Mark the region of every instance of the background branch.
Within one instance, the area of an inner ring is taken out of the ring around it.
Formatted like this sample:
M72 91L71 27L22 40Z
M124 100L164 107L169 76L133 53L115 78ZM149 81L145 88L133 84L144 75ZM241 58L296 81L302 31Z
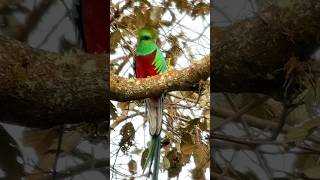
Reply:
M319 24L318 21L320 17L320 1L306 0L308 1L295 1L291 7L283 8L273 6L261 12L254 17L246 19L227 27L223 28L215 27L211 29L211 37L213 44L211 51L211 77L214 77L214 87L212 90L216 92L231 92L235 93L248 92L252 92L265 93L271 95L282 95L282 87L284 80L283 68L285 64L292 55L298 56L302 61L306 61L316 50L319 46L320 42Z

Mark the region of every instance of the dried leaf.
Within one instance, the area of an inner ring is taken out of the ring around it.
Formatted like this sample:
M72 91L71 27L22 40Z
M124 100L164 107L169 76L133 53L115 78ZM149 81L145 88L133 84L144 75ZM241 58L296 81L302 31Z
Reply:
M117 117L117 112L116 114L117 111L115 106L110 102L110 114L112 118L112 119L116 119Z
M164 166L162 166L164 170L165 169L166 170L170 168L170 162L168 158L164 157L163 160L162 164L163 163L162 165Z
M191 155L197 147L199 145L193 144L181 144L181 150L182 154L187 155Z
M193 156L194 156L194 160L197 168L206 168L209 164L210 158L209 149L207 145L202 143L195 149Z
M318 117L317 119L313 119L304 123L302 126L291 128L288 131L286 142L288 143L293 142L300 142L304 140L306 136L310 134L312 130L320 125L320 120Z
M142 149L136 148L130 152L133 154L139 155L142 151Z
M157 27L155 26L159 25L160 21L161 21L161 17L163 10L161 7L153 7L150 12L149 21L150 19L150 25L154 27Z
M137 170L137 164L135 160L130 160L128 164L129 172L132 174L136 174Z
M26 180L36 180L41 179L48 178L48 175L41 172L48 171L52 168L56 155L59 132L58 128L52 128L44 130L36 129L29 129L24 131L23 143L28 146L32 146L35 150L39 159L37 166L32 172L34 175L26 177ZM76 131L68 131L64 133L63 138L61 146L61 151L64 153L68 153L75 149L81 141L81 134Z
M116 31L111 33L110 40L110 47L111 51L114 51L116 49L121 38L121 34L119 30Z
M134 8L135 18L135 24L137 28L138 29L139 29L145 26L146 23L144 22L146 21L145 17L140 9L141 8L136 7Z
M120 134L122 137L121 141L119 143L120 149L121 147L122 152L124 152L128 151L133 144L133 143L135 136L135 130L133 124L130 122L129 122L124 125L123 124L121 131L120 129Z
M314 166L316 167L312 167L303 171L303 172L308 178L315 179L320 179L320 166Z
M176 150L178 149L174 148L166 155L167 160L168 159L170 163L170 168L168 170L168 177L170 178L178 176L180 174L182 167L183 163L182 165L181 159L182 157L181 154Z
M140 163L141 161L141 164L140 164L142 168L143 168L147 158L148 152L149 154L149 149L145 149L142 154L141 159Z

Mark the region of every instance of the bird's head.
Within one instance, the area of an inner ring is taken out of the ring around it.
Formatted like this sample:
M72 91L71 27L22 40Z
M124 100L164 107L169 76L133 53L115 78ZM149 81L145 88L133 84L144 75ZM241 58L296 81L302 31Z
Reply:
M156 43L158 38L156 30L152 29L154 28L144 27L139 30L137 36L138 34L138 41L141 42L146 41L144 42L148 41L151 42L149 41Z

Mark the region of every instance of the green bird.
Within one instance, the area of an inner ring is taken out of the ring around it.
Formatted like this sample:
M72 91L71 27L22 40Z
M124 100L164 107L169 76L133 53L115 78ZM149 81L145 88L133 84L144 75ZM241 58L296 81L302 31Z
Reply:
M134 67L135 73L137 78L145 78L149 76L153 76L158 75L164 73L168 70L168 67L161 51L157 45L158 36L156 31L153 29L148 27L144 27L138 31L138 39L137 48L135 54L134 63ZM145 99L145 103L148 121L149 121L149 132L151 136L151 145L146 161L144 165L143 173L148 166L149 168L149 174L153 164L152 180L158 180L160 158L161 138L160 134L162 129L163 107L164 93L162 95Z

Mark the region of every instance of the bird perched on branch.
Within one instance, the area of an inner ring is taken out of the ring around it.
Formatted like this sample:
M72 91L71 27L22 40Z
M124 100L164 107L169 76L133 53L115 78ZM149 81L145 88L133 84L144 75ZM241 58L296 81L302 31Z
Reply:
M156 31L153 28L145 27L138 30L138 42L134 60L134 67L135 73L137 78L144 78L164 73L168 70L168 67L162 53L157 45L158 36ZM163 106L164 94L160 96L152 97L145 99L146 110L149 123L149 132L151 136L151 145L149 149L148 155L144 165L144 171L148 166L150 171L153 164L152 180L157 180L158 178L160 157L161 139L160 135L162 127L163 110Z

